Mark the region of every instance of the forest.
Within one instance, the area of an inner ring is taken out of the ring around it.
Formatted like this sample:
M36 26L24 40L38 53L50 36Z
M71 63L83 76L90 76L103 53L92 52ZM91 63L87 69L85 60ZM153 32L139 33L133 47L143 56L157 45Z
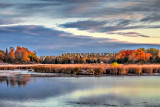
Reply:
M121 50L120 52L116 53L65 53L61 55L57 56L44 56L38 57L36 54L36 52L28 50L28 49L23 47L17 46L17 48L11 47L8 49L4 50L0 50L0 62L2 63L21 64L34 64L38 63L47 64L81 64L100 63L104 63L109 64L115 62L119 63L120 64L143 64L156 63L160 63L160 49L150 48L147 49L143 48L132 50Z

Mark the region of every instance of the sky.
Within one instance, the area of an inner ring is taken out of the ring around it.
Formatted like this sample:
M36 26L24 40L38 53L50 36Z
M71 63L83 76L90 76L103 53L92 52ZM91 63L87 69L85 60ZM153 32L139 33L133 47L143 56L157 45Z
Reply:
M0 0L0 49L3 49L11 47L22 46L36 52L38 56L49 55L59 55L63 53L92 53L117 52L123 49L151 48L156 48L160 49L160 0Z

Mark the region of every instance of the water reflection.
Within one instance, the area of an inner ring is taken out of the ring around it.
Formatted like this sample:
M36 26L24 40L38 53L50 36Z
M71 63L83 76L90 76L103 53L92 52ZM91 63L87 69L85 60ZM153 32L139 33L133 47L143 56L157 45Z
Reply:
M76 107L115 107L150 107L155 106L160 107L160 87L159 80L160 82L160 77L151 76L135 77L137 76L129 77L126 76L124 77L81 77L77 78L73 77L32 77L32 75L21 75L17 74L19 75L13 76L0 78L1 83L0 86L0 107L7 107L11 106L20 107ZM13 87L10 87L5 84L7 84Z
M30 74L24 74L22 75L18 74L20 75L10 76L6 76L0 77L0 84L4 83L5 81L8 87L10 84L13 88L14 87L17 85L19 87L27 85L27 84L30 80Z

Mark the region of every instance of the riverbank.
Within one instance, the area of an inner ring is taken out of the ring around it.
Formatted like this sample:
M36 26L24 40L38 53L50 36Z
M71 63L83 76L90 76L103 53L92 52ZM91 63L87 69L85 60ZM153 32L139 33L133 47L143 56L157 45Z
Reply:
M65 74L82 75L102 75L106 74L111 75L146 75L156 73L160 73L160 64L146 64L142 65L134 64L127 64L129 65L120 64L117 66L113 66L110 64L29 64L27 65L0 65L0 70L11 70L22 69L33 70L34 72L47 73L60 73Z

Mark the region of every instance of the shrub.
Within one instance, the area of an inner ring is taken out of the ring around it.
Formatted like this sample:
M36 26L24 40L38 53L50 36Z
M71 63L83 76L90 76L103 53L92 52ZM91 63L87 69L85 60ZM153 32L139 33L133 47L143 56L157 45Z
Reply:
M74 69L73 67L72 74L76 75L77 73L78 75L81 70L80 68L76 67Z
M99 75L102 74L103 74L103 69L101 68L94 68L94 73Z
M90 69L88 72L92 74L96 73L95 72L94 69Z
M111 64L113 65L111 66L117 67L119 65L117 64L119 63L115 62Z

